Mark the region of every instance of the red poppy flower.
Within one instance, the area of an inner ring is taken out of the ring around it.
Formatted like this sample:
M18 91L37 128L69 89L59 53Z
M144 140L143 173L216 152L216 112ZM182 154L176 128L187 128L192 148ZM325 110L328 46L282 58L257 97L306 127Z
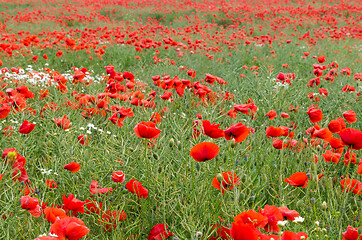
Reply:
M354 87L349 85L345 85L342 89L341 91L344 92L355 92L356 91Z
M234 221L236 222L241 221L245 224L251 224L255 226L255 227L264 228L268 222L268 218L261 214L256 212L255 210L249 210L245 212L243 212L234 217Z
M314 123L321 121L323 119L323 115L321 110L320 109L316 109L313 105L312 107L310 107L308 111L307 112L307 113L309 116L311 122Z
M0 108L0 119L5 119L9 114L11 110L11 107L6 103L4 103Z
M54 121L57 125L59 127L63 129L64 130L66 130L70 128L71 127L71 123L69 119L68 120L67 115L65 115L61 118L55 118Z
M81 165L80 164L73 161L70 163L65 165L64 168L65 169L66 169L72 172L73 173L75 173L79 171L81 167Z
M57 188L58 187L57 183L53 180L51 180L47 179L46 182L47 187L52 188L50 189Z
M13 168L20 167L24 167L26 163L26 159L21 155L19 154L15 148L6 148L8 149L4 149L4 151L2 155L2 158L6 161L4 162L13 165Z
M226 192L224 191L228 191L234 188L234 185L239 185L240 183L241 182L237 182L241 179L237 177L237 175L231 172L223 172L225 173L220 173L214 178L212 183L214 188L221 190L223 195Z
M331 131L327 128L323 128L319 130L315 130L312 135L313 138L317 137L325 140L328 141L333 138L333 135Z
M362 173L362 159L361 159L358 165L357 172L357 174L361 175ZM1 174L0 177L1 179Z
M148 240L157 240L166 239L171 236L173 236L173 234L171 232L167 231L167 225L165 224L156 224L151 230L147 239Z
M62 238L64 239L66 238L70 240L77 240L83 237L88 234L90 230L86 227L83 221L75 217L63 217L65 218L58 219L51 225L50 232L58 236L58 238Z
M142 121L142 122L137 124L134 129L135 134L140 138L155 139L159 137L159 135L161 132L156 126L154 122L146 122Z
M349 164L349 163L356 164L357 164L356 159L357 161L357 157L356 153L355 153L351 151L347 150L347 151L344 156L344 161L343 161L346 166L350 165Z
M278 233L280 230L278 223L279 221L283 221L283 216L280 210L275 206L273 206L265 205L263 210L260 209L259 212L267 218L268 218L268 224L264 227L265 231L269 232Z
M216 228L216 233L217 237L213 236L207 240L217 240L221 239L224 240L229 240L231 235L230 229L226 226L216 225L212 225L214 231Z
M323 56L319 56L317 59L319 63L324 63L326 61L325 56L321 55Z
M289 114L288 114L284 112L282 112L281 115L282 118L290 118Z
M131 108L126 109L123 105L117 112L112 115L109 119L112 123L117 125L118 127L122 127L124 123L123 122L126 117L133 117L134 115L134 113Z
M304 237L303 239L307 239L308 237L308 235L306 233L302 232L295 233L290 231L284 231L282 236L281 239L282 240L299 240L303 238L300 237Z
M86 146L88 145L89 141L89 139L87 135L81 135L79 136L78 137L78 141L81 145Z
M21 208L23 209L27 209L27 210L36 208L36 205L37 207L39 201L38 198L26 196L22 196L21 199Z
M114 191L113 190L112 188L104 188L98 187L98 183L100 182L93 180L92 181L89 189L91 194L102 194L110 192Z
M281 212L284 218L285 218L291 221L294 221L296 217L299 217L299 213L297 211L288 209L287 207L279 207L279 209Z
M127 190L134 194L136 194L138 199L143 198L145 198L144 199L148 197L148 190L142 186L142 183L134 179L133 179L128 182L127 182L126 186Z
M31 197L27 196L22 196L21 199L21 208L24 209L28 210L29 213L34 217L39 217L41 214L41 208L38 204L39 200L36 198Z
M157 124L161 123L161 119L162 119L160 114L157 112L155 112L151 117L150 121L155 122L153 123Z
M230 109L227 113L228 116L233 119L236 119L237 115L237 113L234 109Z
M284 131L281 127L277 127L272 126L268 127L266 129L267 138L274 137L278 137L284 135ZM288 132L287 133L288 135Z
M346 128L346 125L343 119L344 118L339 117L339 118L335 120L331 120L329 124L328 125L329 130L333 133L336 133Z
M335 149L339 149L344 147L345 145L342 140L338 138L332 137L332 138L328 140L330 141L328 141L332 148Z
M90 214L92 211L92 213L96 213L98 216L100 212L103 204L98 202L94 200L90 200L86 199L85 201L85 205L87 209L85 212L85 213Z
M300 187L305 188L307 186L308 180L307 174L303 172L297 172L293 174L288 178L284 178L286 179L284 181L295 187Z
M283 140L279 139L273 139L273 147L280 150L283 149L285 149L288 145L289 144L285 144Z
M35 128L35 124L31 123L29 123L26 119L20 127L19 132L19 133L26 134L30 133Z
M319 88L318 90L320 94L321 95L327 97L329 93L328 93L327 89L323 88Z
M79 70L78 70L76 71L75 72L73 78L73 82L71 83L75 83L80 82L84 83L84 80L82 80L86 77L85 76L84 72L83 72Z
M13 133L13 128L10 126L6 127L2 130L2 132L3 136L6 137L11 137Z
M270 111L264 116L267 117L271 120L272 120L277 117L277 114L275 110L272 110Z
M127 217L125 212L120 210L115 210L111 211L107 211L107 212L102 214L102 217L99 222L101 222L99 223L104 226L104 231L112 232L111 231L116 229L117 225L120 221L122 221L126 220Z
M44 210L44 215L48 222L53 223L55 222L58 217L59 219L67 217L67 216L64 210L59 208L51 207L46 207Z
M234 105L234 109L235 111L243 113L248 115L254 113L258 110L258 107L254 104L256 103L252 102L248 104L246 104Z
M187 73L190 77L195 78L196 77L196 73L195 70L191 69L190 68L187 72Z
M358 233L358 229L356 228L351 227L353 226L348 226L346 231L342 233L343 239L341 240L356 240L360 239L360 234Z
M336 164L338 164L339 161L341 157L341 154L339 153L335 153L330 150L327 150L324 155L323 153L322 156L323 156L325 161L328 162L332 162Z
M69 194L69 195L67 198L63 193L63 206L62 208L67 211L69 210L73 211L73 215L75 215L79 212L80 213L84 213L84 206L85 202L81 201L78 199L74 198L74 196L73 194Z
M125 180L125 174L121 171L114 171L111 177L114 182L118 182L123 183Z
M202 121L203 127L203 133L211 138L216 139L223 137L224 137L224 131L221 129L219 129L220 124L216 124L216 123L211 124L208 120L204 120Z
M234 138L236 143L239 143L244 141L249 134L250 129L243 124L241 123L237 123L236 125L232 125L231 127L226 129L224 132L226 140L231 140L229 139Z
M163 95L161 96L160 97L164 100L169 100L173 94L172 92L165 91Z
M350 128L346 128L338 133L338 134L341 138L344 144L349 146L356 150L362 149L362 131L361 131L357 129Z
M64 53L60 50L58 50L56 54L57 57L61 57L63 54Z
M239 221L233 223L231 229L231 236L233 240L258 240L259 238L258 233L259 231L251 224L245 224L241 221Z
M196 145L191 149L190 154L197 162L204 162L210 160L214 158L218 155L219 151L220 150L218 145L214 143L208 142L203 142Z
M361 182L356 180L356 179L344 179L340 181L342 188L343 188L342 192L351 192L358 195L361 195L362 191L362 184Z
M353 110L348 110L350 111L347 111L343 113L343 117L345 118L347 122L351 124L352 123L353 123L357 121L356 114Z

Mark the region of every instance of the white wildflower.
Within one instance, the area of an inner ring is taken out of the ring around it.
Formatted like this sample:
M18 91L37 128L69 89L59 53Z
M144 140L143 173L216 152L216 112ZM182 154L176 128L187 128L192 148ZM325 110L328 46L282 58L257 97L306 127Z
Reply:
M294 218L293 222L298 223L302 223L304 220L304 218L299 216L300 217L295 217L295 220Z

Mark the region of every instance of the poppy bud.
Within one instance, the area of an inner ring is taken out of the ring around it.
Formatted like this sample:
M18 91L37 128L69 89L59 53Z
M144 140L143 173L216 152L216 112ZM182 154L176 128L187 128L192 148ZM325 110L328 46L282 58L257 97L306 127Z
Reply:
M245 193L241 192L240 194L240 198L241 200L245 199Z
M236 145L236 142L234 138L231 140L231 144L230 144L233 149Z
M220 173L218 173L217 176L217 181L221 184L223 182L224 178L222 174Z
M169 141L169 146L172 148L175 144L175 142L173 138L172 137Z
M328 207L326 202L324 200L323 203L321 205L322 210L326 210L327 208Z
M298 200L296 204L298 208L304 207L304 201L302 200L299 200L299 202Z
M322 150L322 148L319 144L316 148L318 150Z
M159 157L157 153L153 153L153 156L157 161Z
M202 232L196 232L196 238L199 238L203 235Z

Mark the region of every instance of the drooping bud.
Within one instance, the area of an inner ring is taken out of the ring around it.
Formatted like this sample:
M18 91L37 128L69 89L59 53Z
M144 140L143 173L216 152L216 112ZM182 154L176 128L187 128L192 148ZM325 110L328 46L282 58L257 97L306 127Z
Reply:
M230 147L231 146L233 149L236 145L236 140L233 138L231 141Z
M169 146L172 148L175 144L175 142L173 138L172 137L169 141Z
M323 203L321 205L322 210L326 210L327 208L328 207L326 202L324 200Z
M218 173L217 176L217 181L221 184L223 182L224 178L222 174L220 173Z

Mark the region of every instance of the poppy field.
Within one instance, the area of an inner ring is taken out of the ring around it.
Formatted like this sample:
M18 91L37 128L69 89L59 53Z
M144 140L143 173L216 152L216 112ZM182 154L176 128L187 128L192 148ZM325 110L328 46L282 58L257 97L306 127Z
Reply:
M362 96L362 9L360 1L290 0L243 1L239 0L128 0L54 0L1 0L0 8L0 239L72 240L83 239L138 239L247 240L362 239Z

